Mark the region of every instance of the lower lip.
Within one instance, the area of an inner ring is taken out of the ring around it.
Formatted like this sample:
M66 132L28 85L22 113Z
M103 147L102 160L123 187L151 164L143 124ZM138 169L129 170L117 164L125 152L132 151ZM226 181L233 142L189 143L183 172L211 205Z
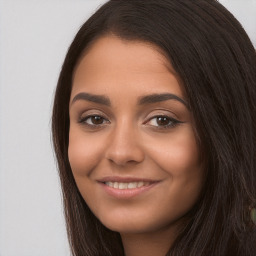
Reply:
M121 199L129 199L139 195L148 191L157 185L160 182L155 182L149 185L137 188L129 189L119 189L108 186L106 184L102 183L100 183L100 184L105 191L106 192L110 195L116 198Z

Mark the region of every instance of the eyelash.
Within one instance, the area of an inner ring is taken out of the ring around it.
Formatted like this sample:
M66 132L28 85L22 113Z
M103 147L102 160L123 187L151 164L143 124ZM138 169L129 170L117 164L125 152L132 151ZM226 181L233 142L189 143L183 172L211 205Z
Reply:
M95 129L99 128L106 123L111 123L108 120L100 115L88 115L90 116L82 117L79 121L79 123L83 125L85 125L91 128L97 128ZM92 117L97 117L101 118L105 123L99 124L93 124L91 120L91 124L87 123L87 120L94 118Z
M146 124L154 120L154 119L156 120L155 123L157 123L157 119L162 118L162 119L166 119L168 122L168 124L164 125L160 126L162 125L151 125L151 126L156 128L157 129L168 129L168 128L170 129L175 127L179 124L182 123L182 122L175 119L166 115L158 115L151 117L148 121L147 120L145 124Z
M90 115L85 117L84 117L79 120L79 123L86 126L94 129L98 129L105 125L106 124L111 122L104 117L100 115ZM168 124L166 125L149 125L157 129L170 129L175 127L183 122L177 120L173 118L166 115L156 115L147 120L144 124L147 124L155 119L160 118L166 119L168 122ZM97 124L93 124L92 119L93 117L97 117L104 121L102 122L104 123ZM90 123L86 122L91 119ZM156 119L155 124L157 121Z

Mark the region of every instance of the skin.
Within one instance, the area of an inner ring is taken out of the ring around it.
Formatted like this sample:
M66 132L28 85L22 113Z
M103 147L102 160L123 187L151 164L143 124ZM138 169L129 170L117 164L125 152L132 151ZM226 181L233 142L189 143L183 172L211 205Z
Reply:
M69 160L78 187L85 201L97 218L109 229L120 232L124 247L127 256L146 255L165 255L177 234L181 217L188 212L198 199L203 183L203 172L199 155L199 150L196 140L192 114L184 103L176 99L166 99L152 103L148 102L137 104L143 96L155 94L174 94L186 103L182 87L170 64L156 47L146 43L137 41L126 41L114 36L110 35L96 40L80 61L74 73L70 104ZM108 176L144 179L149 179L157 182L149 189L131 198L117 198L107 193L99 181ZM78 93L87 93L95 95L104 95L106 103L111 105L94 102L95 98L77 97ZM163 120L158 116L166 116ZM179 120L178 124L172 119Z

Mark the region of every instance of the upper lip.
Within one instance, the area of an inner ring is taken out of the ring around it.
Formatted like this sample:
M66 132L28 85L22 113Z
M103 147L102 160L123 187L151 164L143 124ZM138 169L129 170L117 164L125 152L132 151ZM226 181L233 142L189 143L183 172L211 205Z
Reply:
M133 177L129 177L113 176L109 176L102 178L96 180L99 182L105 183L106 182L121 182L125 183L134 182L147 182L154 183L159 181L160 180L156 180L145 178Z

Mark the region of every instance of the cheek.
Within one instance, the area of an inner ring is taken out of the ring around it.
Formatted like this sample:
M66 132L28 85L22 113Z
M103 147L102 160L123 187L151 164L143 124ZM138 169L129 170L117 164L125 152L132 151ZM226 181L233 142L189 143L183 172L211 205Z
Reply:
M68 154L69 160L74 176L88 176L90 175L90 171L95 167L100 160L102 155L102 151L97 142L92 136L86 136L83 132L79 130L71 127L70 130L69 137L69 141Z
M170 136L167 140L158 140L158 145L155 141L155 147L150 146L149 149L151 153L151 158L160 169L164 171L169 178L170 182L166 188L168 194L176 209L187 210L195 203L200 193L203 183L204 172L199 154L199 149L192 128L183 129L180 133L176 132L174 137Z
M193 173L200 169L200 161L198 145L197 145L193 130L190 127L182 129L178 134L178 132L173 135L171 135L167 138L160 139L154 142L154 147L150 144L148 150L152 151L151 152L152 158L154 158L159 166L168 173L169 173L175 177L176 176L193 175Z

